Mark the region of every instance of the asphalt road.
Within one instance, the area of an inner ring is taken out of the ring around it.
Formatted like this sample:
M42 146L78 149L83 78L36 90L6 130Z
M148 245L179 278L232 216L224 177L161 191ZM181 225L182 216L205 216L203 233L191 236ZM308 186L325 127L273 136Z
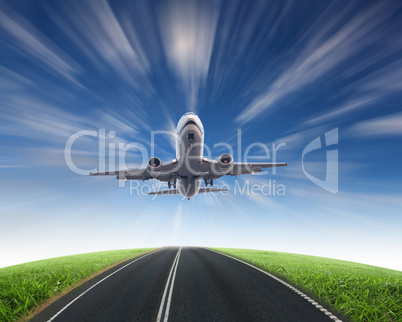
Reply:
M190 247L167 247L136 260L123 263L87 282L65 295L34 317L31 321L156 321L211 321L334 321L302 297L278 281L257 270L238 261L205 249Z

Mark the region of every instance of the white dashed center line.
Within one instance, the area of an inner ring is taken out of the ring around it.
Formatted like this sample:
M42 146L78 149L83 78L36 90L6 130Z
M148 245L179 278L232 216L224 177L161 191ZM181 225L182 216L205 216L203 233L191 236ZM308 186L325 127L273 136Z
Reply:
M176 273L180 256L182 247L180 247L177 253L170 271L161 302L158 314L156 321L159 322L161 321L164 307L167 293L169 289L169 291L167 300L165 313L163 317L163 322L167 322L169 314L171 301Z

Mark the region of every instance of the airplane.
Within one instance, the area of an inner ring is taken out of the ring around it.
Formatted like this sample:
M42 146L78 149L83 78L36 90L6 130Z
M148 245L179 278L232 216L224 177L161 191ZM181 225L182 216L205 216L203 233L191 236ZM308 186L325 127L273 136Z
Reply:
M212 188L214 180L226 175L234 176L261 172L263 168L279 167L289 165L285 162L273 163L234 162L233 157L227 153L222 154L217 160L213 160L203 157L204 139L204 130L203 125L199 117L194 112L188 112L181 117L177 125L176 132L176 159L166 163L162 163L160 159L154 156L149 159L146 168L99 172L91 172L90 176L107 175L117 175L115 178L125 180L142 180L157 179L168 183L168 190L164 190L147 193L150 195L181 195L189 200L199 193L205 193L223 191L227 191L227 189ZM201 180L205 181L205 187L201 187Z

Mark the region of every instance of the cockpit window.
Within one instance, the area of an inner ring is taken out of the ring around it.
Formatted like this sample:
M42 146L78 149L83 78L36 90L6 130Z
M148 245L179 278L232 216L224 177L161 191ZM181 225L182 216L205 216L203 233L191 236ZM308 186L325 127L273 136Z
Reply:
M185 125L184 127L190 124L195 125L197 124L192 120L189 120Z
M192 112L188 112L184 114L184 116L189 115L194 115L196 114Z

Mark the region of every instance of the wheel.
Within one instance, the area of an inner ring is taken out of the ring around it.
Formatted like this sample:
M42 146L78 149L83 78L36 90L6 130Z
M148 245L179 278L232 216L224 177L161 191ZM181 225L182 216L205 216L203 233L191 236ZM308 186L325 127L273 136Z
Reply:
M209 186L208 185L208 180L205 180L205 187Z
M210 182L211 188L213 185L213 180L211 178Z
M168 181L168 186L169 190L171 187L171 183L172 182Z

